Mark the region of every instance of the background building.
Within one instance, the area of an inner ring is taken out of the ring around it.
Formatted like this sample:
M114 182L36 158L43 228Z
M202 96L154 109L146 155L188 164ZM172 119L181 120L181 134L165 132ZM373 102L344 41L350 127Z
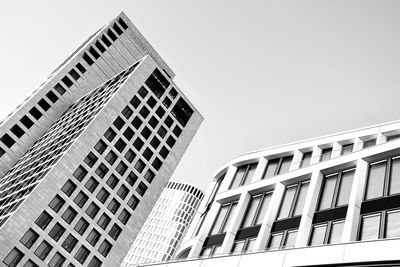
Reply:
M191 185L180 182L170 181L162 193L143 226L124 261L122 267L134 266L136 264L141 263L170 260L173 256L178 248L191 222L204 195L202 191Z
M7 266L119 266L126 254L201 123L202 117L171 79L173 74L123 14L122 14L93 35L51 75L42 86L1 125L1 130L5 132L0 142L4 152L1 157L4 174L0 180L0 261Z
M257 266L264 264L271 266L390 266L400 263L400 257L397 251L400 241L400 122L393 122L253 152L240 156L228 162L216 173L184 242L179 249L177 263L168 262L168 267L179 266ZM161 263L156 266L167 266Z

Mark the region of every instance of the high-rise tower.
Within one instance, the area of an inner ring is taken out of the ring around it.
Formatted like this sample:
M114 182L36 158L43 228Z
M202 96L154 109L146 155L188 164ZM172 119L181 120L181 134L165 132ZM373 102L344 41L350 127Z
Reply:
M7 266L119 266L193 137L202 121L201 115L172 81L173 73L126 17L123 13L94 34L49 77L30 98L5 120L0 127L1 136L0 223L0 261Z

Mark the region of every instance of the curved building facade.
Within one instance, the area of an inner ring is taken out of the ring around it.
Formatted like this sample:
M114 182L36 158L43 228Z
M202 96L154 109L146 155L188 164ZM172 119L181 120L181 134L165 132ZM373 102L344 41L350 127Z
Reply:
M173 256L178 248L192 220L195 215L200 203L205 194L199 189L191 185L182 182L170 181L167 186L163 191L134 242L128 254L121 265L123 267L133 266L140 263L170 260Z
M178 266L256 266L266 262L270 266L383 266L399 264L400 257L396 250L400 244L400 123L397 121L257 151L240 156L226 163L215 175L184 242L179 249L176 263L168 262L168 267Z

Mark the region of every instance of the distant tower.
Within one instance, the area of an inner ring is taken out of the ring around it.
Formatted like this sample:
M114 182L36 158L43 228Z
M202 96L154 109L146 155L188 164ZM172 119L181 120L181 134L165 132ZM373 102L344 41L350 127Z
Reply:
M92 36L55 71L36 92L0 125L0 178L0 261L2 266L119 266L200 125L202 120L201 115L170 79L175 76L123 13L103 27Z
M128 267L140 263L170 260L173 256L178 248L191 222L204 195L202 191L191 185L179 182L170 181L158 200L138 235L129 252L120 267Z

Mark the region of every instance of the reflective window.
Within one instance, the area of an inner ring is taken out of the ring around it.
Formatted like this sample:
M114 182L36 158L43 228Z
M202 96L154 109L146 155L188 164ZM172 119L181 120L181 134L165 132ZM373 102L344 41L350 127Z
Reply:
M241 226L241 228L244 228L261 224L264 217L265 213L268 208L269 202L272 194L271 192L267 192L265 193L253 196L251 198Z
M257 164L259 163L253 163L251 164L243 165L237 168L237 170L232 182L230 189L236 188L243 185L250 183L253 176L257 167Z
M230 220L232 217L238 202L234 201L223 205L221 207L217 217L210 232L210 235L226 232L227 225L229 224Z
M341 221L337 221L333 222L330 221L322 224L318 224L313 226L311 236L309 241L309 245L317 245L330 244L337 243L341 242L342 234L344 225L344 221L342 219Z
M360 236L360 240L369 240L378 239L379 237L381 215L380 213L378 214L371 215L365 216L363 216L361 222Z
M274 176L277 175L285 173L289 171L293 158L293 156L288 156L286 157L278 158L269 160L265 171L264 174L263 179L269 178Z
M372 147L376 145L376 138L372 138L374 139L370 139L363 142L363 147L364 149L370 147Z
M383 195L383 193L385 176L387 161L385 161L387 160L379 162L370 164L369 173L368 178L366 195L366 199L371 199L384 196Z
M331 157L332 152L332 148L325 148L324 150L323 148L320 156L320 162L323 161L329 160Z
M306 196L308 189L309 181L304 182L288 186L286 189L283 199L281 203L279 214L277 220L282 219L299 215L302 213L304 206Z
M349 154L353 152L354 143L349 143L351 144L342 145L341 151L341 155L345 155Z
M312 152L304 152L302 156L302 159L300 164L300 168L309 166L311 161L312 156Z

